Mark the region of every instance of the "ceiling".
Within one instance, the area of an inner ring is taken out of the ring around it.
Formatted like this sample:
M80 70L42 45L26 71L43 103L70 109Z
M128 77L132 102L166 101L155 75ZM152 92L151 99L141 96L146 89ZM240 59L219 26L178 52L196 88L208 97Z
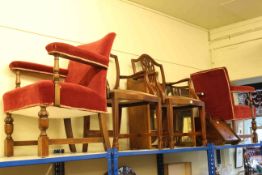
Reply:
M188 22L202 27L208 29L212 29L238 22L261 16L262 16L262 0L128 0L133 2L152 9L169 15L183 20Z

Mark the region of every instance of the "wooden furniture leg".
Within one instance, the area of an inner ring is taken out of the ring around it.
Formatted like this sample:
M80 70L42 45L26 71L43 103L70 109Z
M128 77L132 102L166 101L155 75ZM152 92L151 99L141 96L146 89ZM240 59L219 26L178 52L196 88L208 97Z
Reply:
M192 110L191 108L192 113L191 118L191 132L192 136L191 134L192 141L192 145L195 146L196 146L196 136L195 121L195 117L193 109L194 111L194 107ZM202 134L202 132L200 133ZM202 135L201 136L202 139Z
M160 99L156 106L156 110L157 126L157 130L158 144L158 148L161 149L162 149L163 142L162 139L162 121L161 106L161 102Z
M102 134L101 134L103 138L103 141L104 149L107 150L111 148L110 144L108 131L107 127L106 123L107 125L106 118L107 116L104 114L99 113L98 115L99 121L100 130Z
M174 112L172 104L170 100L169 99L167 106L167 118L168 128L169 142L169 146L172 150L174 147L174 131L173 120L173 116Z
M253 94L249 93L249 105L252 111L251 110L252 118L251 124L252 130L252 142L254 143L258 143L258 136L256 131L257 129L256 118L256 114L254 112L254 106L253 102L252 95Z
M87 137L90 129L90 116L84 116L83 127L84 132L83 130L83 136L84 138ZM88 150L88 144L83 144L82 151L83 152L87 152Z
M74 137L73 134L71 119L69 118L65 118L64 120L64 124L67 138L72 138ZM71 152L76 152L76 148L75 144L69 144L69 148Z
M252 123L251 121L252 131L252 142L254 143L258 143L258 136L256 131L257 127L256 122L256 118L254 117L252 117Z
M205 108L204 103L202 107L199 107L199 114L201 126L201 133L202 141L202 145L207 145L206 129L206 120L205 115L206 117L205 112Z
M5 129L6 137L4 143L4 154L6 157L10 157L14 155L14 142L12 137L13 129L13 119L11 114L7 112L5 120L5 124L4 129Z
M118 143L120 129L119 128L119 100L117 98L116 94L113 94L112 101L112 108L113 124L113 147L119 149L119 141Z
M48 117L48 113L45 106L41 106L40 108L41 108L38 114L39 118L39 124L40 134L38 140L38 156L43 157L45 157L49 155L49 144L48 139L49 141L46 131L48 129L49 123Z

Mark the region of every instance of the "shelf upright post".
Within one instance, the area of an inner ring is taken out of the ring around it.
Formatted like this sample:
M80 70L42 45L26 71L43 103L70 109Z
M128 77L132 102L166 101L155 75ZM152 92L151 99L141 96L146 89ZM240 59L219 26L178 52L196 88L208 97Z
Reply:
M260 153L262 156L262 141L260 141Z
M158 171L157 175L164 175L164 159L163 154L158 154L156 155L157 161L157 171Z
M113 150L112 154L113 153L112 155L113 159L113 175L118 175L118 158L119 160L118 150L115 148L111 149Z
M113 175L112 172L112 164L113 166L112 161L113 153L113 149L108 149L107 152L107 158L106 156L107 160L108 166L107 164L108 170L108 175Z
M215 175L215 148L214 144L208 144L207 147L208 147L207 151L208 163L208 169L209 175Z

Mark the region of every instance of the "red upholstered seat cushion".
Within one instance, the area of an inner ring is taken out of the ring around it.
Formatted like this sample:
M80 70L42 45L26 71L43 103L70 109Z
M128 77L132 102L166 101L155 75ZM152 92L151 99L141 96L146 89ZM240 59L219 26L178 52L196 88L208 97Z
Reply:
M49 80L44 80L33 84L20 88L15 89L4 94L3 98L4 108L4 112L9 112L20 109L41 104L52 105L54 104L54 86L53 81ZM95 91L87 87L76 84L64 82L60 84L61 86L61 106L67 106L71 108L77 108L85 110L106 111L106 99Z
M233 119L245 119L252 118L251 108L249 106L245 105L236 105L238 106L234 106L234 111L235 115ZM254 115L255 113L255 107L254 109Z

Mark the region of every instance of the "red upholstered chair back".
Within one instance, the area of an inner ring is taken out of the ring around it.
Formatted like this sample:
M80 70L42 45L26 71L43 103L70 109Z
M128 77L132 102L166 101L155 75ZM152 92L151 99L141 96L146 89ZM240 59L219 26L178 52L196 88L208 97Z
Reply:
M68 67L68 74L66 80L65 78L65 82L75 83L80 85L85 86L97 92L102 96L106 97L106 76L107 70L105 69L101 69L101 67L92 66L72 61L70 61ZM108 65L110 52L113 42L115 35L114 33L110 33L103 38L95 42L83 45L78 46L78 47L101 54L103 56L104 60L99 60L107 65Z
M197 72L198 73L191 74L191 78L196 92L199 93L203 92L205 94L199 98L201 99L201 100L205 102L206 109L207 115L209 115L214 119L219 119L226 120L234 118L233 98L230 91L230 86L228 73L225 67L221 67L219 68L209 69L209 70Z

